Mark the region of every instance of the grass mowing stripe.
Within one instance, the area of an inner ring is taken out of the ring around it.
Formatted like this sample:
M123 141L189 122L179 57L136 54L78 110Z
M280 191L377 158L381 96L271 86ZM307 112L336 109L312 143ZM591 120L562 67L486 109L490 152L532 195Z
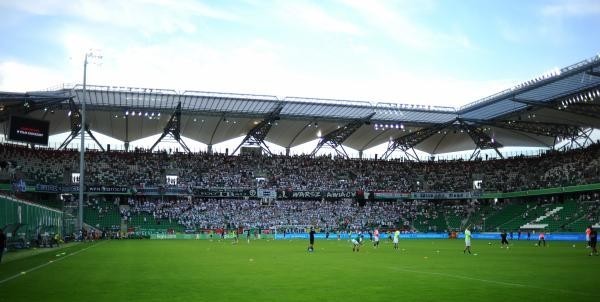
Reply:
M406 269L394 267L389 268L398 271L411 273L422 274L447 277L451 278L482 282L502 285L516 287L532 288L532 289L556 291L571 294L575 294L589 297L593 297L595 296L584 293L575 291L571 291L562 289L548 288L540 287L524 284L514 283L508 282L477 278L459 275L450 274L446 273L435 272L421 271Z
M47 262L29 269L21 272L10 277L0 280L0 285L17 278L23 275L42 268L51 264L67 258L67 257L76 255L93 247L99 244L106 242L106 241L98 243L97 243L67 255L56 260L51 260Z

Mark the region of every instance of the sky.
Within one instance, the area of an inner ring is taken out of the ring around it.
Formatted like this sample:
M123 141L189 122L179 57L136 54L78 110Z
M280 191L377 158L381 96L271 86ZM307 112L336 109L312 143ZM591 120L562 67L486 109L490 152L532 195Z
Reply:
M373 1L351 0L313 1L242 0L238 1L146 0L0 0L0 91L30 91L51 88L62 83L82 83L84 53L92 48L103 57L88 68L88 84L263 94L281 97L294 96L449 106L457 107L495 93L554 69L564 67L600 53L600 0L565 0L493 1L467 0Z

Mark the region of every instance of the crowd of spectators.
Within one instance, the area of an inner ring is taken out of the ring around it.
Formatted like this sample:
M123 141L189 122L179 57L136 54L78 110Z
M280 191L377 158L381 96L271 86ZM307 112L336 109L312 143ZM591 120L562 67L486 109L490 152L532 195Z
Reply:
M306 190L391 190L407 192L456 192L473 191L473 181L481 180L481 191L515 191L600 182L600 144L593 144L589 147L564 152L550 151L535 157L466 161L461 160L416 162L396 160L368 160L302 156L261 156L251 155L229 156L224 154L147 152L143 151L132 152L112 151L107 152L91 151L86 153L86 183L92 185L115 186L154 186L166 184L166 175L178 175L178 185L201 188L221 188L225 187ZM0 150L0 173L7 173L9 167L13 176L21 177L28 183L69 184L71 173L79 171L78 152L71 150L33 149L18 145L2 144Z
M359 229L369 226L386 226L392 228L403 222L404 214L410 207L409 203L371 202L359 207L357 202L352 200L325 201L317 200L273 200L269 201L259 200L229 199L182 199L167 201L129 198L127 211L121 211L122 217L126 218L136 214L143 213L149 214L155 219L170 219L190 229L205 229L247 227L256 228L288 228L302 226L312 226L331 229Z
M587 203L587 208L583 211L576 214L584 214L584 223L591 225L598 223L600 224L600 193L596 192L592 193L584 194L580 195L579 200L580 203Z
M339 230L348 231L367 230L377 228L388 230L398 229L405 232L436 232L457 231L469 225L476 231L484 231L484 219L502 212L505 207L523 203L527 206L522 208L516 213L512 212L502 220L487 225L486 230L497 231L497 227L505 227L505 223L517 218L521 225L534 220L559 206L564 206L565 200L561 200L542 197L527 201L509 200L499 202L475 200L446 200L433 202L426 200L405 200L401 202L385 201L368 201L362 204L352 199L330 200L271 200L184 198L166 200L147 197L130 197L125 205L120 206L122 219L129 220L134 216L141 214L158 222L168 220L170 225L175 223L193 231L204 230L248 228L286 230L290 232L295 229L303 230L309 227L334 231ZM595 193L577 202L577 210L568 215L552 214L551 219L559 219L566 223L576 222L582 219L592 224L599 222L599 195Z
M131 217L141 214L152 218L157 221L168 220L191 230L199 230L245 228L288 230L313 226L325 230L361 230L374 228L391 229L398 229L409 232L416 231L446 231L448 225L440 225L430 228L432 221L445 216L460 215L466 219L479 209L479 203L455 201L434 202L413 200L400 202L379 202L371 201L361 204L352 199L330 200L275 200L180 198L172 200L152 199L145 197L131 197L120 209L122 219L131 221Z

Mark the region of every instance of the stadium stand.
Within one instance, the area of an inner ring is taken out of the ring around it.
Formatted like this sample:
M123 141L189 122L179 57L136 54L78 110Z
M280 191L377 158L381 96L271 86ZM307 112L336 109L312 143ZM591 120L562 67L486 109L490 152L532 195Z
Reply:
M204 188L225 187L254 187L302 190L310 189L329 190L351 189L374 190L387 190L392 189L409 192L460 192L473 190L473 175L481 175L482 190L489 192L508 192L594 183L600 183L600 144L593 144L585 149L576 149L565 152L550 151L541 156L482 161L450 161L416 162L370 160L343 160L326 157L293 156L230 156L204 153L192 154L177 153L173 154L142 152L87 152L86 159L89 163L86 168L88 184L109 186L116 185L164 185L166 170L179 176L178 185ZM74 151L61 151L42 149L30 149L23 146L4 144L0 150L0 157L8 160L28 183L64 183L70 171L78 171L78 153ZM257 170L267 180L259 183L256 179Z
M115 229L120 229L121 219L118 209L118 203L116 206L114 203L103 200L94 199L91 203L87 204L84 208L84 220L90 225L99 229L105 230L106 229L114 230Z
M486 218L485 231L515 231L533 220L530 215L541 215L556 207L564 207L564 209L546 218L548 231L578 232L582 226L598 221L597 200L584 203L578 203L572 200L564 202L527 202L518 200L508 201L501 205L460 204L455 201L444 201L440 203L428 201L374 202L359 206L357 202L348 200L329 201L313 200L290 200L265 203L254 200L232 199L216 199L180 200L164 202L156 201L145 201L141 202L130 200L131 207L127 210L122 210L121 215L127 219L128 227L147 232L159 230L163 232L188 230L194 232L201 230L223 228L232 229L236 228L289 229L314 225L320 229L339 230L360 230L378 227L385 229L400 229L406 232L441 232L461 230L468 224L474 224L474 229L484 232L482 220ZM99 213L93 204L94 209L91 213Z
M483 179L481 192L508 192L600 183L600 144L593 144L586 148L561 152L551 151L539 156L480 161L441 161L417 162L343 159L327 157L293 156L230 156L204 153L192 154L138 151L134 152L87 152L87 180L90 185L108 186L147 187L165 186L165 175L168 171L179 176L178 187L207 189L216 188L260 188L280 190L390 190L410 192L451 192L472 191L475 177ZM378 227L389 229L397 228L407 232L444 232L462 229L471 223L476 231L513 231L531 224L545 225L548 231L578 232L586 225L598 223L598 193L587 195L561 197L554 195L523 199L453 201L449 200L406 200L399 202L368 201L363 205L353 198L296 200L292 199L263 201L256 199L224 198L171 197L164 200L146 196L125 197L112 199L92 196L85 206L84 220L92 227L113 232L131 230L138 232L193 232L206 229L248 227L267 229L283 229L314 225L322 229L349 230ZM33 149L19 145L3 144L0 150L0 159L8 163L2 171L30 183L70 185L70 172L78 170L77 152L46 149ZM264 179L257 182L257 175Z

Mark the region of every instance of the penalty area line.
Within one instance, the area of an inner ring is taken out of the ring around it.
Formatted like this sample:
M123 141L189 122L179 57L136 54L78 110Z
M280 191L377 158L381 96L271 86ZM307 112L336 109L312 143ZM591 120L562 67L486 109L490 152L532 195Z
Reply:
M63 257L59 258L55 260L51 260L47 262L34 267L22 272L2 280L0 280L0 285L1 285L9 281L17 278L26 274L37 270L64 259L68 257L76 255L102 243L102 242L87 247L69 254Z
M500 285L516 287L536 289L546 291L556 291L569 294L574 294L582 296L591 297L595 296L584 293L575 291L560 289L541 287L525 284L516 283L485 279L476 278L472 277L436 272L422 271L406 269L395 267L389 267L392 269L398 271L411 273L431 275L465 280L476 281L486 283L496 284Z

